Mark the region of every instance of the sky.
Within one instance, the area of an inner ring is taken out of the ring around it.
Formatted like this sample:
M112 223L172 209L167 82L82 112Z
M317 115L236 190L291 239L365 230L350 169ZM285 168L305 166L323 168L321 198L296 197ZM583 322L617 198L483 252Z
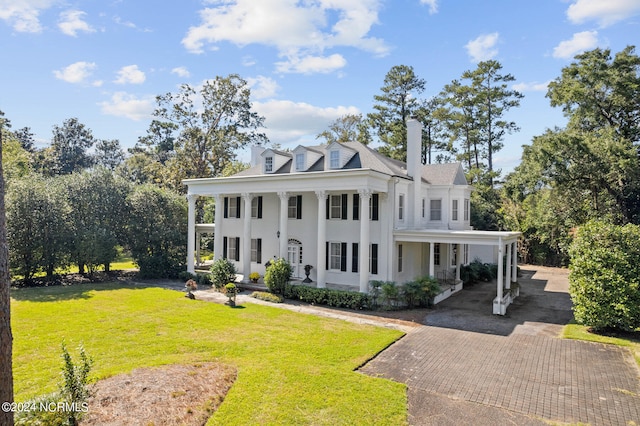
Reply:
M609 48L615 54L628 45L640 45L640 0L217 0L151 1L147 0L0 0L0 107L15 129L30 127L40 148L50 144L53 126L75 116L99 139L118 139L125 149L133 146L149 127L157 95L174 92L184 83L197 87L219 75L239 74L251 87L253 109L264 117L268 139L284 148L317 144L316 136L343 114L370 113L387 73L395 64L412 66L416 75L427 82L422 100L436 96L444 86L485 60L494 59L503 65L502 73L516 77L511 87L524 95L520 106L506 114L521 130L505 137L503 150L494 155L494 165L506 174L519 164L523 146L549 128L566 125L561 109L551 107L546 96L547 84L561 75L562 68L570 64L576 54L596 48ZM248 161L248 150L238 153L240 160Z

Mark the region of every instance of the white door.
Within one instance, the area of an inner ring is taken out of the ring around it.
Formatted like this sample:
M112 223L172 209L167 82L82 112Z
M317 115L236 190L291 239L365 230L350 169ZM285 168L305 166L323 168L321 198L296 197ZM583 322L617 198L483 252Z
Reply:
M296 240L289 240L287 258L288 261L292 267L292 278L301 278L301 243Z

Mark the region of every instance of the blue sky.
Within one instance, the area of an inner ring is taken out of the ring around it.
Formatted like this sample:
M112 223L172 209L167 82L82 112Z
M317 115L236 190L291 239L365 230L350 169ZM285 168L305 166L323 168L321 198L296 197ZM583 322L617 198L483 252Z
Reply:
M518 164L523 144L552 127L565 125L561 110L551 108L545 96L547 83L556 78L577 53L598 47L619 51L628 45L640 45L640 0L260 0L188 0L168 2L141 0L87 1L83 0L0 0L0 51L2 55L0 86L0 106L15 128L30 127L41 147L50 142L53 126L75 116L100 139L118 139L124 148L133 146L139 136L145 135L158 94L176 91L181 82L197 86L218 75L239 74L251 84L253 108L266 118L266 136L284 147L315 143L315 135L326 129L330 122L347 113L368 113L389 69L395 65L410 65L427 83L423 98L434 96L447 84L484 59L500 60L504 72L515 76L514 88L525 94L520 107L508 114L521 128L520 132L506 137L505 147L493 160L506 173ZM247 160L247 153L239 153L241 159Z

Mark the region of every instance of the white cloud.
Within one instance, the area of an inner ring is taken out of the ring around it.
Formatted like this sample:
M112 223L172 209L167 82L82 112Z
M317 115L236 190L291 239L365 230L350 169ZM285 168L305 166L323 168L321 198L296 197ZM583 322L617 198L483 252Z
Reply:
M68 83L81 84L90 84L95 86L99 86L103 83L98 80L89 83L89 79L94 71L97 67L95 63L80 61L67 66L60 70L53 70L55 77Z
M526 82L514 84L512 87L515 90L521 92L535 92L537 91L542 92L546 92L548 88L549 81L541 83L537 82Z
M329 107L325 108L303 103L284 100L271 100L266 102L254 102L253 106L256 112L265 117L265 131L271 142L279 143L284 147L293 148L299 144L314 144L315 136L328 128L329 124L345 114L360 114L358 108L350 106Z
M276 68L278 72L289 73L301 73L305 74L318 73L329 73L344 67L348 61L340 54L334 54L329 56L306 56L302 58L294 56L287 61L276 63Z
M206 47L216 49L216 43L226 41L242 46L254 43L272 46L278 49L280 56L285 57L290 61L304 60L299 58L318 56L326 49L343 46L358 48L381 56L387 54L389 49L383 40L368 35L372 26L378 22L378 12L381 6L380 0L352 0L346 1L322 0L310 2L294 2L290 0L262 0L258 2L251 0L225 0L216 2L216 6L200 10L201 25L190 27L182 42L189 51L196 53L202 53Z
M54 5L58 0L0 0L0 19L5 20L16 32L38 33L42 31L42 27L39 18L40 13Z
M263 76L259 76L254 78L247 78L247 84L251 90L251 94L254 99L261 99L270 98L275 96L280 87L278 85L276 81L268 77Z
M117 84L141 84L145 81L146 77L144 72L138 69L138 65L129 65L121 68L117 73L117 79L113 81Z
M577 54L596 47L598 43L598 31L583 31L585 32L575 33L570 40L562 41L553 49L553 57L566 59L571 58Z
M155 101L153 96L138 98L125 92L115 92L109 101L102 102L98 103L103 113L109 115L125 117L137 121L151 118L151 116L155 106Z
M471 58L472 62L479 62L492 59L498 54L498 49L495 47L499 40L499 35L498 31L493 33L480 35L475 39L468 42L465 46L468 54Z
M186 78L190 77L190 73L186 67L182 66L180 67L176 67L171 70L171 73L174 74L178 75L179 77Z
M606 27L633 16L640 14L640 2L636 0L575 0L575 2L569 6L566 13L570 21L575 24L580 24L592 20L598 22L601 27Z
M59 29L65 34L71 36L76 37L78 32L82 31L90 33L96 31L88 23L83 20L83 18L86 14L85 12L78 10L70 10L60 13L60 19L58 23Z
M438 7L437 0L420 0L420 4L424 4L429 6L429 14L433 14L437 13L438 9Z

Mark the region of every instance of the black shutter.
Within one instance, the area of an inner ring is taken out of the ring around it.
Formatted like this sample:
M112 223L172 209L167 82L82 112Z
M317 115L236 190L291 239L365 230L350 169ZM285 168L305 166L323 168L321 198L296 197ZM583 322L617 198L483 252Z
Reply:
M325 268L326 266L326 270L329 270L329 250L330 246L329 242L326 242L325 262L326 263Z
M372 244L371 247L371 273L373 274L377 274L378 272L378 244Z
M376 221L379 220L379 194L375 193L372 196L371 200L372 204L372 220Z
M302 195L297 195L297 199L296 201L297 205L296 210L296 219L302 219Z
M239 261L240 259L240 238L238 237L235 238L236 250L235 257L235 261Z
M359 197L359 193L358 195L357 193L353 195L353 220L358 220L359 218L359 203L360 205Z
M342 207L341 205L342 211L342 220L346 220L348 215L348 195L346 194L342 194Z
M358 271L359 262L358 243L352 243L352 272L353 272L357 273Z
M227 247L228 241L227 237L223 237L223 258L226 259L227 257L228 252L227 251ZM225 199L226 201L226 198Z
M326 199L326 219L330 219L330 201L331 197L329 194Z
M257 204L258 202L257 211L257 218L260 219L262 218L262 196L258 196L258 199Z
M347 243L341 243L341 271L347 271Z
M241 216L241 197L236 197L236 218L240 218Z
M256 244L256 260L259 265L261 262L261 257L262 245L261 240L262 239L258 238Z
M228 204L229 200L228 197L224 197L224 218L228 218Z

